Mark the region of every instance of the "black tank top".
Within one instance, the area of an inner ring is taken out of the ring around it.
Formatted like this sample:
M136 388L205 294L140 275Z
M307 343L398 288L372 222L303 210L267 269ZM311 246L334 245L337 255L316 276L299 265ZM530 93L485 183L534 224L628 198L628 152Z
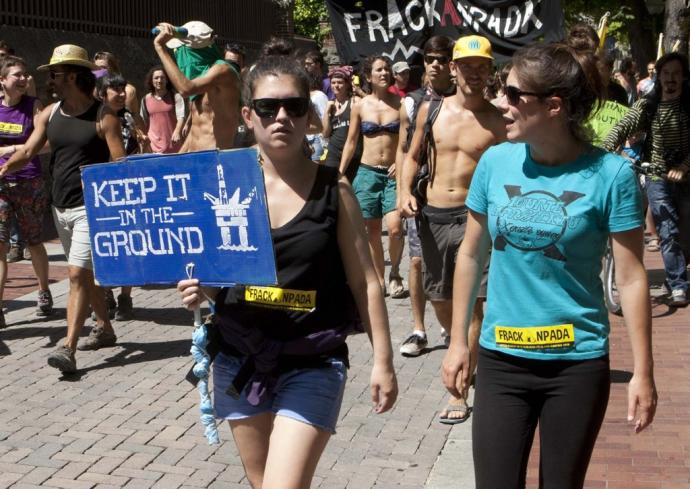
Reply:
M59 108L54 112L48 123L47 130L47 136L52 152L50 164L50 171L53 179L52 188L52 197L53 205L62 208L71 208L80 206L84 204L83 194L80 175L80 167L90 164L108 162L110 158L109 150L106 141L98 136L96 123L100 106L100 102L94 101L93 105L85 112L77 116L65 116Z
M301 211L287 224L271 231L275 252L278 282L276 287L239 286L222 289L217 298L216 313L221 319L220 331L224 333L222 323L229 320L247 328L259 328L265 336L273 340L288 341L330 328L339 328L349 324L359 324L359 318L351 292L347 283L337 239L338 201L338 173L336 169L320 165L309 197ZM225 338L231 344L233 339Z
M352 99L350 99L342 113L332 116L330 119L332 131L328 144L328 153L324 164L331 167L338 168L349 129L351 113ZM352 181L360 162L363 150L363 142L361 134L360 136L354 154L346 173L350 181Z

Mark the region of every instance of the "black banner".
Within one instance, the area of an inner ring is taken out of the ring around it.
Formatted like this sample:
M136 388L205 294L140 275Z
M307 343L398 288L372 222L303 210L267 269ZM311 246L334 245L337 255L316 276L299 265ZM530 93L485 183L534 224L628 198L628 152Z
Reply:
M461 36L475 33L487 37L491 42L495 58L500 62L507 61L519 47L541 40L553 41L562 39L564 34L563 13L560 0L471 0L415 0L411 1L389 0L326 0L335 39L342 63L355 64L368 55L383 54L394 62L404 60L411 64L421 64L422 46L428 38L435 35L445 35L455 39Z

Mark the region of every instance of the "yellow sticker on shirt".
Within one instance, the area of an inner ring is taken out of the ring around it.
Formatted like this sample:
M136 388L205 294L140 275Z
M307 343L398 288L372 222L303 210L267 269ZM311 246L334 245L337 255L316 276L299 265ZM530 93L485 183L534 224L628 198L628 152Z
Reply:
M312 312L316 305L316 291L308 291L289 289L284 289L276 287L267 287L247 286L245 289L245 301L254 305L272 307L282 309Z
M528 327L521 327L499 326L495 326L495 338L497 346L507 348L532 349L541 349L568 348L574 345L575 337L573 324L563 324L559 325Z
M0 133L6 134L17 135L21 135L23 131L23 125L21 124L5 122L0 122Z

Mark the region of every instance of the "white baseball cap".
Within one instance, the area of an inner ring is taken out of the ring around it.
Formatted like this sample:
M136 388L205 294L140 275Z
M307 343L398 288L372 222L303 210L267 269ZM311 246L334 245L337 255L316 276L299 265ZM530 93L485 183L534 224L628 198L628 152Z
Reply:
M409 70L410 70L410 68L409 64L405 61L400 61L393 64L392 69L394 74L398 74L404 71Z
M207 47L213 44L215 38L213 29L203 22L199 21L190 21L181 26L187 29L187 35L183 37L176 37L169 40L166 44L167 48L174 49L184 45L185 45L193 49L199 49Z

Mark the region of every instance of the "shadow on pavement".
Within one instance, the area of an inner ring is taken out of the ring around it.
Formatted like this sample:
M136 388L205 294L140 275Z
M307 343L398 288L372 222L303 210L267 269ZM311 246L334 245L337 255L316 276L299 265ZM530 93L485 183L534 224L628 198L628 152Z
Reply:
M48 348L55 347L58 343L60 339L64 338L66 333L66 329L64 325L56 326L48 326L21 328L15 327L18 325L29 324L33 323L44 322L44 318L36 318L28 322L14 323L6 329L0 330L0 356L6 356L11 354L11 349L3 342L8 341L19 340L34 337L46 337L48 341L42 348Z
M191 345L191 330L190 333L190 339L144 343L126 342L119 342L112 348L119 349L116 353L110 356L104 356L108 354L108 349L97 350L104 355L102 363L79 369L76 373L64 375L59 380L68 381L78 381L90 372L109 368L145 362L149 362L163 360L177 357L190 356L189 350ZM184 372L180 371L180 381L184 378ZM77 364L79 361L79 353L77 353Z
M152 322L159 325L178 326L193 326L193 313L182 307L170 308L138 308L134 303L134 319L137 321ZM116 328L118 322L113 322Z

